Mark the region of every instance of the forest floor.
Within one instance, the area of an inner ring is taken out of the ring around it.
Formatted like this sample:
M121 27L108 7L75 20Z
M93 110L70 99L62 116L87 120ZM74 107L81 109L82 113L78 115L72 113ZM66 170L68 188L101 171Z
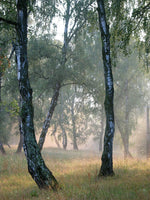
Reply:
M0 153L0 200L71 200L150 200L150 161L144 160L128 160L114 159L114 166L115 176L106 178L97 179L97 175L99 171L100 165L100 155L94 152L80 151L66 151L55 149L44 149L43 156L47 166L51 170L61 186L62 190L55 192L51 190L46 191L42 190L43 191L39 190L35 183L30 176L27 170L27 166L25 157L23 153L17 155L10 149L6 156L2 156Z

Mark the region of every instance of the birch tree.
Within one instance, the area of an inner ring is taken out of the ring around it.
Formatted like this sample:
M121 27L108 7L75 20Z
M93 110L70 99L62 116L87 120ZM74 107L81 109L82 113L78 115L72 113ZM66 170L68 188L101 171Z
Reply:
M99 24L101 33L102 47L103 63L104 67L105 85L105 104L104 102L105 107L106 119L106 124L104 140L104 148L102 156L102 163L100 171L98 176L107 176L114 175L113 166L113 141L115 126L114 119L113 100L114 93L113 82L113 78L111 66L110 49L110 39L109 26L107 25L106 18L105 9L103 0L97 0L99 19Z
M16 2L17 16L17 20L15 21L2 19L0 20L14 26L15 26L16 34L15 49L16 59L18 70L18 80L21 99L21 128L23 133L24 139L24 143L23 145L25 154L27 159L28 169L29 172L32 177L33 178L40 189L44 188L47 189L50 187L54 190L57 190L58 184L57 180L55 178L52 173L47 167L42 157L38 146L35 137L33 119L34 111L33 113L32 96L32 90L28 76L28 69L27 46L27 26L28 22L27 22L29 10L28 9L29 1L27 0L19 0Z

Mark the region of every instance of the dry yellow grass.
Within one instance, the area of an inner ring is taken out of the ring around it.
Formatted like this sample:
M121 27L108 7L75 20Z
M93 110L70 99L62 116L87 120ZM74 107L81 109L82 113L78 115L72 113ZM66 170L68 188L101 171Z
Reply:
M20 155L16 155L12 152L10 152L5 156L0 155L0 200L30 200L28 199L44 200L48 199L55 200L150 200L150 161L142 160L114 160L114 170L116 175L114 177L104 178L97 180L97 174L99 170L100 166L100 158L99 154L89 152L79 151L80 152L72 151L67 151L51 149L46 149L43 153L44 159L46 163L49 168L53 173L62 187L62 190L55 193L51 190L47 191L40 191L28 173L27 170L26 160L23 153Z

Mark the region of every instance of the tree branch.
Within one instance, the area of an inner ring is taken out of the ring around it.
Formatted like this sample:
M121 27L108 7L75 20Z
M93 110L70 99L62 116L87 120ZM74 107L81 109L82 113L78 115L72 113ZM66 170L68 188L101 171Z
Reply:
M7 24L17 26L18 25L17 22L12 21L7 19L5 19L1 17L0 16L0 21L7 23Z

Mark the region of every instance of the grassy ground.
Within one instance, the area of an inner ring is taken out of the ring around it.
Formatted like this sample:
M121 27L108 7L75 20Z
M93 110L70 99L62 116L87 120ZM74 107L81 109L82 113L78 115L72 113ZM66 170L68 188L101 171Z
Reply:
M0 200L39 200L86 200L150 200L150 161L138 160L114 160L114 170L116 175L113 177L97 179L96 177L100 167L100 156L95 153L81 151L77 152L73 151L67 151L52 149L46 149L43 153L44 160L49 168L57 179L61 186L62 190L55 193L50 190L48 191L40 191L30 176L27 171L27 167L26 160L23 153L19 155L15 155L14 152L10 152L5 156L0 155Z

